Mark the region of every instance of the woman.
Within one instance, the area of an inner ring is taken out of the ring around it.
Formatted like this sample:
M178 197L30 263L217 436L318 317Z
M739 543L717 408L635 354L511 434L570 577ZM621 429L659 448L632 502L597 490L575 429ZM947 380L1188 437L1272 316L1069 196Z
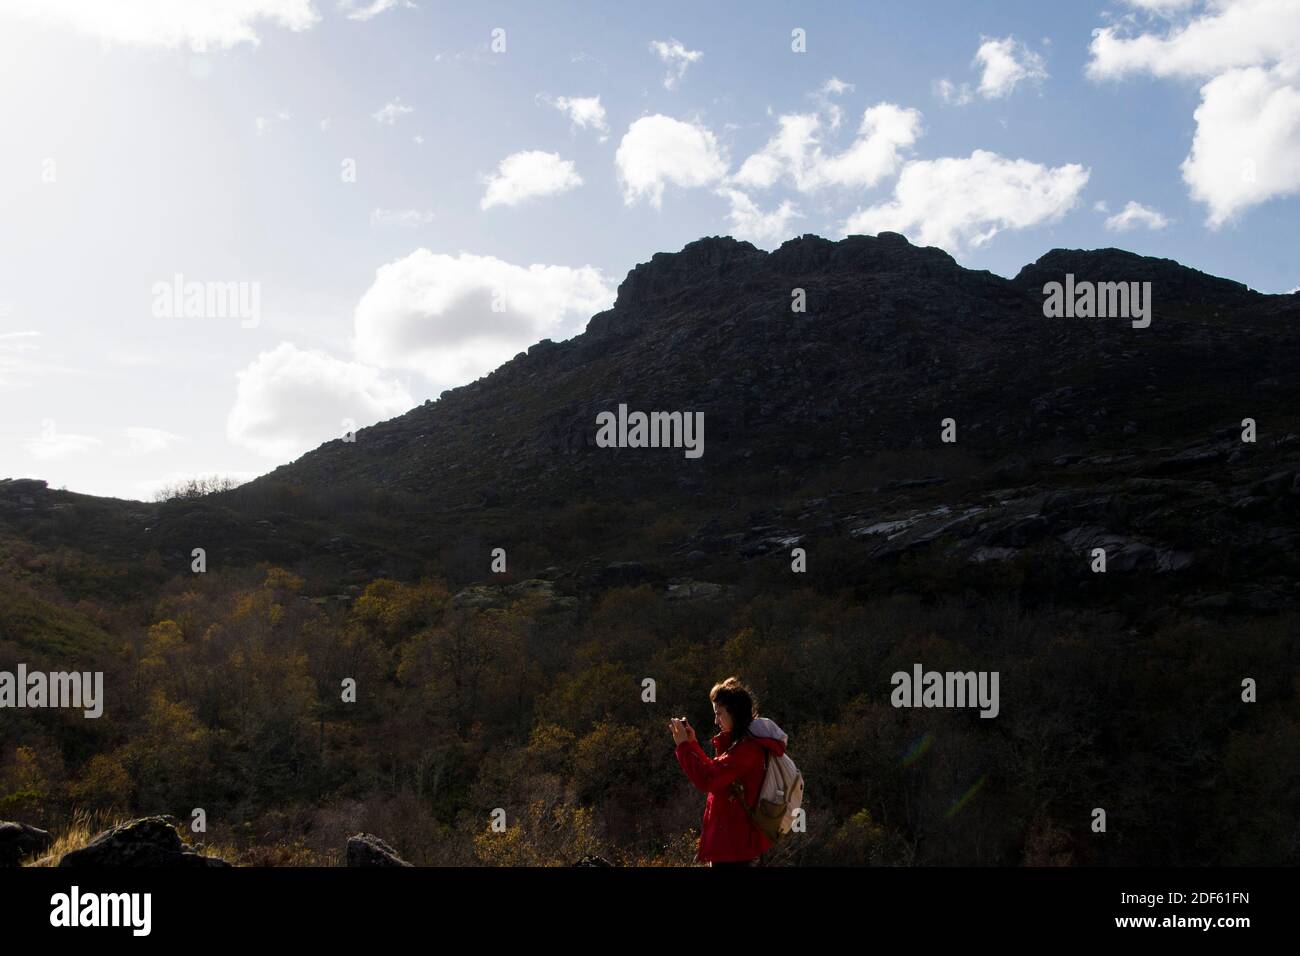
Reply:
M766 755L783 756L786 737L770 720L758 719L756 703L750 691L734 676L714 685L709 695L720 732L711 739L716 756L708 758L686 718L670 720L669 727L676 745L675 756L693 785L707 794L697 858L712 865L757 865L759 856L773 845L748 816L757 803L766 768ZM744 804L735 792L733 781L743 785Z

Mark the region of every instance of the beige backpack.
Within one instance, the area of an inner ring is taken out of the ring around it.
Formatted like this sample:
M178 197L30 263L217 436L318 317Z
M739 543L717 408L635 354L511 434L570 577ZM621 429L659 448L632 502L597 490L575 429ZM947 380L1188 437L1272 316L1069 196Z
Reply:
M742 783L738 780L733 782L732 789L738 796L756 827L775 843L792 828L796 812L800 809L804 793L804 779L791 758L784 753L780 758L765 753L765 773L756 804L751 810Z

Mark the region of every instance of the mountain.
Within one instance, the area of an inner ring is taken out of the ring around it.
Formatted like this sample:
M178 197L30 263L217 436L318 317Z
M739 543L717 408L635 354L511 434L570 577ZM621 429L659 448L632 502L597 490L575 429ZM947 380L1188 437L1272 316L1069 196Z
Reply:
M333 441L261 481L311 484L355 481L430 496L441 510L484 503L517 508L574 495L652 496L667 484L725 503L736 480L762 478L782 469L809 473L829 462L869 458L887 450L937 446L940 418L959 420L959 446L981 456L1020 452L1043 440L1132 444L1123 427L1132 420L1143 435L1191 441L1249 413L1243 394L1270 401L1289 395L1296 344L1297 297L1262 296L1174 264L1111 250L1049 253L1011 281L963 269L941 250L916 248L889 233L834 242L810 236L788 242L770 255L729 239L705 239L631 270L612 309L593 317L585 333L565 343L541 342L478 382L358 434L355 444ZM1122 320L1044 320L1040 279L1065 273L1154 280L1155 318L1151 329L1135 330ZM632 409L693 409L705 413L707 452L696 462L655 450L609 451L595 448L596 415L621 403ZM797 288L807 292L807 313L791 313L791 294Z
M1300 736L1293 676L1300 613L1300 295L1269 296L1177 264L1117 250L1052 250L1011 279L963 268L945 253L889 234L832 241L805 235L769 253L727 238L706 238L632 268L611 307L568 342L540 342L483 378L225 493L151 504L77 495L28 479L0 480L0 667L94 665L106 671L106 721L22 711L13 748L0 752L0 809L52 829L87 802L141 814L185 812L201 793L225 860L335 860L347 834L366 826L418 864L543 863L600 855L626 862L689 862L700 806L667 746L663 715L688 714L707 728L707 687L729 673L743 674L795 745L814 825L779 851L784 862L973 865L1294 863ZM891 675L920 666L1001 674L1002 705L995 721L965 709L899 709L891 700ZM619 409L703 414L703 455L678 447L603 447L599 422ZM1052 284L1150 283L1150 320L1045 316ZM483 831L489 808L508 807L519 833L497 842ZM1112 815L1110 835L1090 828L1099 802ZM193 549L205 549L207 574L191 572ZM506 550L508 571L491 567L495 548Z
M519 545L549 565L620 556L677 567L697 552L742 560L809 534L886 558L948 535L980 560L1006 560L1031 543L1048 542L1075 550L1108 536L1141 568L1215 563L1241 551L1255 570L1284 568L1296 542L1293 485L1300 429L1300 296L1269 296L1180 265L1116 250L1052 250L1010 280L961 267L947 253L886 233L832 242L809 234L768 253L728 238L705 238L631 269L613 305L568 342L541 341L485 377L359 433L352 442L334 440L238 490L195 501L116 505L12 482L0 488L0 520L18 537L59 543L130 563L158 551L166 568L184 567L196 541L230 564L269 560L408 575L449 549L480 565L482 547ZM597 416L622 404L631 409L704 413L704 454L692 460L675 448L597 448ZM1139 329L1123 318L1045 318L1043 285L1069 273L1079 282L1151 282L1152 324ZM626 548L629 537L673 514L649 553ZM1295 592L1267 587L1266 604L1292 603ZM1239 441L1245 417L1257 421L1258 441ZM941 421L954 419L956 443L941 442ZM803 290L807 311L792 311L794 290Z

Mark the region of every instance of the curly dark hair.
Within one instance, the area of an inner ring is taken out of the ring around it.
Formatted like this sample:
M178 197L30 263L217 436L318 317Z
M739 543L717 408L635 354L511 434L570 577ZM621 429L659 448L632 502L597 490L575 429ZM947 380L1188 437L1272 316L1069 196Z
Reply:
M725 708L732 720L731 747L749 735L748 726L757 715L757 701L751 690L733 675L714 685L709 694L710 700Z

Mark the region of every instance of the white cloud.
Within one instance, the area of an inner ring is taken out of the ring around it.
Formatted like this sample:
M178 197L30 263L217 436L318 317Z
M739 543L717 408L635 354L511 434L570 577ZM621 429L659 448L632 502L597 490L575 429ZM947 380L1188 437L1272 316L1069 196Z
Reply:
M830 156L823 152L819 137L821 122L817 114L789 114L779 117L779 131L761 150L747 158L733 179L741 187L768 189L786 176L800 192L810 192L830 186L870 188L897 170L901 162L900 151L913 145L921 131L921 113L882 102L865 111L854 142L842 152Z
M532 198L559 194L580 186L583 182L572 161L562 159L559 154L534 150L519 152L509 155L500 162L495 173L482 177L482 181L487 187L479 207L484 210L500 205L513 206Z
M14 332L0 333L0 387L9 387L17 385L39 370L41 364L33 358L33 353L38 352L39 346L35 340L39 338L40 333L32 330ZM0 305L0 318L4 318L7 314L8 309Z
M1012 37L999 38L983 37L971 65L981 71L979 83L974 89L967 83L956 84L946 78L937 80L933 85L935 97L950 105L968 105L977 95L987 99L1005 98L1019 85L1026 82L1040 82L1048 77L1043 57Z
M487 373L543 337L560 338L577 331L576 324L613 304L615 287L594 267L573 268L551 265L518 266L493 257L462 253L455 257L422 249L378 269L375 280L356 306L354 343L359 359L375 365L419 371L437 384L457 386Z
M1171 25L1163 36L1148 32L1124 37L1124 25L1094 29L1086 73L1092 79L1113 79L1144 72L1160 77L1207 78L1231 69L1280 63L1300 57L1300 0L1212 0L1200 14Z
M969 84L965 83L958 85L947 79L943 78L935 81L933 87L935 96L946 104L959 106L966 105L974 100L974 95Z
M1128 231L1139 226L1143 226L1150 230L1158 230L1164 228L1169 224L1170 220L1158 211L1134 201L1129 201L1121 212L1109 216L1105 222L1105 228L1111 231L1120 232Z
M302 350L286 342L267 352L262 352L238 377L237 394L226 424L227 437L236 444L284 462L328 440L341 437L352 423L358 429L407 411L415 404L402 384L385 378L380 371L359 363L343 361L318 351Z
M123 429L122 434L128 443L124 453L135 455L147 454L166 449L183 438L165 430L149 427L137 426Z
M543 102L568 115L573 126L580 129L590 128L602 133L607 133L606 113L598 95L591 97L566 97L562 96L553 98L546 96L539 97Z
M967 158L946 158L910 162L902 169L891 201L855 212L845 223L844 234L897 231L922 244L940 246L951 252L983 245L1002 230L1026 228L1058 219L1074 206L1091 173L1077 163L1053 168L1021 159L1010 160L988 151L976 150Z
M0 15L10 15L54 26L70 28L109 44L170 49L187 46L196 52L204 52L210 48L229 48L242 43L259 44L258 28L269 23L295 31L310 29L320 19L309 0L105 0L0 0Z
M822 156L817 138L821 120L814 114L785 114L778 118L778 132L758 151L747 158L731 180L744 187L763 189L772 188L783 175L793 176L797 189L811 161L810 153Z
M819 90L810 95L817 101L819 108L829 116L831 130L838 130L842 121L843 109L831 98L854 90L854 86L833 76L823 84Z
M1129 5L1150 13L1166 14L1189 7L1199 0L1123 0Z
M1172 15L1163 32L1135 32L1130 21L1094 30L1086 73L1093 80L1119 79L1136 74L1201 81L1201 102L1194 115L1196 128L1191 151L1179 168L1193 198L1208 206L1207 224L1215 229L1252 205L1300 192L1300 0L1210 0L1203 8L1192 12L1190 4L1137 3L1144 8Z
M689 66L702 58L702 51L689 50L680 42L674 39L667 41L652 41L649 46L669 68L662 81L665 88L671 90L675 88L684 76Z
M342 0L340 5L347 13L347 19L359 21L367 21L382 13L395 8L400 4L409 9L417 9L416 4L407 0L376 0L363 7L357 7L354 0Z
M729 201L730 209L728 216L733 237L749 241L759 246L768 247L778 244L789 236L789 224L794 218L803 218L791 201L785 199L775 211L764 213L750 197L742 191L725 187L718 190L719 194Z
M616 152L615 160L626 204L631 205L645 197L655 209L660 207L665 186L670 184L686 188L708 186L718 182L727 174L728 162L713 133L701 125L658 114L638 119L629 126Z
M1300 193L1300 85L1293 83L1294 73L1285 78L1281 67L1269 70L1258 68L1231 70L1213 79L1201 88L1202 100L1194 115L1197 125L1191 151L1180 167L1193 199L1208 205L1207 224L1216 229L1242 210L1270 199Z
M41 358L40 332L33 330L0 332L0 389L26 387L39 378L49 375L82 375L85 370L67 366ZM0 302L0 321L4 321L9 315L9 308Z
M70 433L60 433L52 420L47 419L42 422L40 437L22 442L24 447L32 457L41 460L49 460L65 458L85 453L103 444L102 439Z
M375 208L371 214L371 226L395 226L411 228L429 224L435 217L434 213L412 209L393 210L381 208Z
M980 95L990 99L1001 98L1010 94L1020 83L1028 81L1035 82L1048 78L1043 58L1009 36L1001 39L984 39L975 56L975 64L983 70L978 88Z
M1199 0L1122 0L1127 4L1151 14L1166 15L1185 9L1195 4Z
M399 118L414 111L413 107L401 103L400 97L388 103L371 115L378 123L385 125L394 125Z

